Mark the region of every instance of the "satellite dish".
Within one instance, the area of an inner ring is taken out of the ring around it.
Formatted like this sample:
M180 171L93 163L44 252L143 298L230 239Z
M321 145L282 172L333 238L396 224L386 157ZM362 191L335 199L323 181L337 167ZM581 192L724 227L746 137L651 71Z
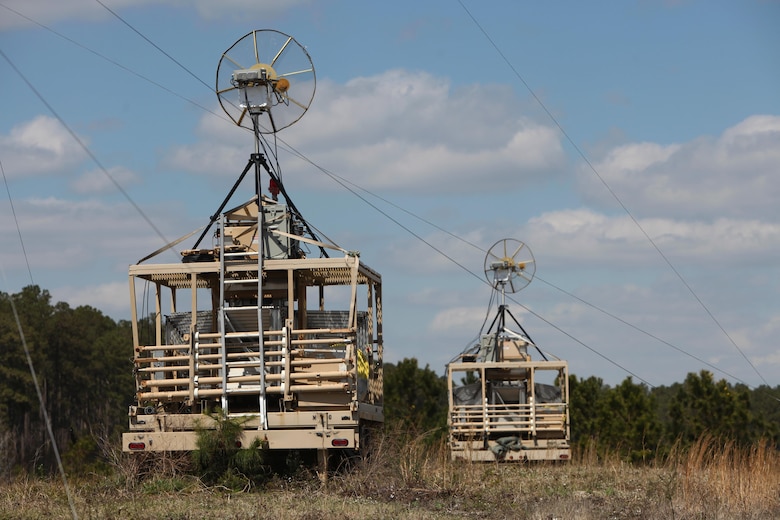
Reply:
M254 30L238 40L223 53L217 68L216 91L221 107L235 124L260 133L275 133L299 120L308 109L313 99L316 82L315 71L310 57L304 48L291 36L275 30Z
M522 242L514 239L505 238L495 243L487 252L484 263L484 268L486 279L495 288L514 293L526 287L531 281L535 273L535 263L533 255L529 247Z

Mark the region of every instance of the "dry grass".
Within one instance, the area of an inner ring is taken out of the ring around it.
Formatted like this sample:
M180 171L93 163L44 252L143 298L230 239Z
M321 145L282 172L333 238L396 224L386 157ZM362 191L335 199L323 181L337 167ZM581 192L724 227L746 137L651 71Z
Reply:
M772 519L780 517L780 453L764 443L742 450L732 443L704 437L689 451L678 450L666 461L648 466L631 466L614 457L600 460L587 450L569 464L492 464L451 462L443 443L428 444L421 437L404 441L400 435L382 437L369 459L335 475L323 487L312 470L289 478L276 477L261 488L239 493L203 486L199 480L182 474L179 460L156 461L151 470L143 470L136 459L118 459L119 467L112 477L83 479L70 483L79 518L188 519L202 518L347 519L421 518L608 519ZM70 518L70 509L60 481L23 478L0 484L0 518ZM137 471L153 471L141 477Z
M678 483L674 499L681 511L700 512L708 518L724 512L727 517L761 518L780 517L778 502L780 498L780 470L778 466L778 450L764 443L758 444L748 449L740 449L731 442L722 443L710 437L704 437L684 456L679 456L673 467ZM743 516L750 511L775 513L769 516Z

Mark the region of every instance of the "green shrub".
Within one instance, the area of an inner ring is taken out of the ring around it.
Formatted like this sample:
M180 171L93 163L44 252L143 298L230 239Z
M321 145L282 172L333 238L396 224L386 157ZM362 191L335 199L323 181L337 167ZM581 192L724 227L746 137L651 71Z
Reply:
M192 453L195 470L206 485L221 485L233 491L245 490L263 482L268 478L271 472L266 462L266 447L258 438L247 449L240 446L240 440L244 421L225 417L218 409L211 417L215 420L215 428L198 427L197 432L197 449Z

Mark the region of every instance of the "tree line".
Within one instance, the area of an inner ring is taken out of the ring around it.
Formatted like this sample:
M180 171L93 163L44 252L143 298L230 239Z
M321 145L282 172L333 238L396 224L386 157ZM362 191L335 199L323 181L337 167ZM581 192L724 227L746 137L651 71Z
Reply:
M51 472L54 468L55 460L40 402L50 418L52 431L65 465L72 471L94 471L101 463L100 443L118 443L121 433L127 429L127 411L134 394L131 326L127 320L116 321L91 306L70 307L67 303L53 303L49 292L31 284L15 294L0 293L0 478L19 472ZM573 446L578 449L594 449L599 453L618 452L629 461L648 460L665 453L675 443L689 444L705 433L746 445L764 439L777 445L780 440L780 386L754 388L715 379L711 373L688 374L684 382L650 389L628 378L613 388L594 376L583 379L570 375L570 415ZM385 404L386 430L428 434L432 440L446 436L447 381L428 366L420 367L414 357L393 364L385 363ZM11 304L13 300L41 393L39 400Z
M32 285L13 295L0 292L0 476L16 470L51 472L55 461L41 406L41 400L49 417L53 436L63 456L63 461L82 465L98 456L98 441L117 437L127 424L127 410L133 399L132 342L130 322L116 321L90 306L71 307L66 303L53 303L49 292ZM41 394L39 400L20 332L20 325ZM19 318L17 325L11 304L12 299Z

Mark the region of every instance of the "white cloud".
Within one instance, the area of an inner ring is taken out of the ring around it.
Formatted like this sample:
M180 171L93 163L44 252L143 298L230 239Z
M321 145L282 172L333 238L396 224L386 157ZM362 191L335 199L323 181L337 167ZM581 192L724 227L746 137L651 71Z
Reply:
M71 307L88 306L98 309L105 314L118 319L128 316L129 296L128 284L121 282L110 282L96 285L61 286L52 291L53 299L57 301L66 301Z
M604 268L610 265L661 265L663 261L634 221L627 216L612 217L587 209L549 211L528 221L524 234L534 250L544 251L545 256L563 263L575 260L581 265L601 264ZM780 251L780 223L763 222L755 219L747 220L719 218L714 221L689 221L666 218L651 218L636 221L669 258L689 264L746 264L769 263Z
M756 114L725 130L718 138L701 137L685 143L662 145L654 143L632 143L612 149L602 160L593 162L595 169L629 209L637 215L706 219L722 217L754 218L761 217L775 220L778 215L776 207L780 194L780 184L776 181L780 173L780 116ZM583 168L580 177L583 192L590 202L615 207L615 202L590 170Z
M118 165L117 167L109 168L107 173L101 170L92 170L83 174L71 183L71 187L76 193L83 194L94 194L114 192L116 187L112 179L123 188L139 182L140 178L137 173Z
M80 201L51 196L29 200L19 199L14 204L20 229L17 233L13 219L0 218L0 236L14 237L8 246L0 250L0 263L6 267L19 268L28 261L36 279L49 277L49 273L59 273L54 281L50 280L43 287L53 288L70 279L68 272L87 276L93 271L105 273L106 269L118 276L124 277L127 266L143 255L160 247L162 241L129 204L89 199ZM173 212L174 207L150 209L160 216L162 211ZM178 220L168 222L152 215L158 225L167 224L174 225ZM17 239L20 233L24 239L24 252Z
M434 333L445 332L451 334L453 333L476 334L484 318L485 312L485 308L473 307L451 307L442 310L435 314L429 325L429 332Z
M505 86L474 85L452 90L448 81L426 73L392 69L376 76L356 78L341 86L325 79L319 82L315 102L299 123L280 132L280 138L306 155L308 159L368 189L413 191L420 194L475 193L517 189L531 181L540 181L560 172L564 163L564 156L558 136L553 128L532 121L522 115L519 103ZM195 171L224 170L229 161L239 167L246 162L246 151L250 136L236 138L235 130L207 114L198 128L202 139L219 142L217 146L198 144L179 148L172 153L167 162L185 165ZM310 164L293 161L286 164L286 172L292 175L312 170Z
M6 173L9 178L31 175L36 175L56 173L64 170L82 161L86 156L82 148L65 128L55 119L51 117L40 115L29 121L12 128L8 135L0 136L0 155L3 159L3 166ZM86 137L78 136L85 145L89 143Z
M247 143L240 143L230 144L216 143L207 145L177 146L169 151L163 161L163 166L169 168L176 168L200 174L207 175L237 177L246 165L249 158L246 144L250 142L251 137L247 133Z
M0 8L3 12L3 16L0 16L0 29L5 29L29 25L31 23L26 18L32 19L36 22L46 24L71 19L98 19L102 17L110 16L108 12L102 9L96 9L100 5L90 0L70 0L66 2L58 0L37 0L32 2L28 0L6 0Z
M375 76L354 79L341 86L325 81L302 129L291 127L291 134L305 145L308 155L317 163L337 166L340 173L369 189L411 190L417 193L486 193L497 190L512 190L531 180L539 180L559 171L564 161L562 149L556 132L551 128L527 119L521 112L519 102L507 87L475 84L456 89L451 87L448 80L425 73L405 70L391 70Z
M771 307L773 289L746 288L747 281L740 278L730 279L728 274L735 271L715 268L690 277L688 281L697 288L697 293L728 333L728 338L701 305L672 275L636 283L608 283L583 277L580 286L573 291L585 301L626 321L621 323L589 306L576 301L558 303L546 310L547 305L539 305L543 316L596 351L640 374L654 384L681 381L688 371L713 370L719 378L728 373L747 381L756 381L757 375L743 357L743 352L765 377L776 373L780 364L774 354L779 320L776 313L768 314L742 307L755 304L766 309L762 302L763 293ZM581 357L584 348L540 327L531 319L541 341L550 346L558 344L557 352L573 359ZM615 367L609 367L602 361L591 358L569 361L577 374L615 372ZM739 290L747 290L747 301L743 302L739 296ZM601 363L607 368L593 368ZM745 312L735 312L736 307Z

